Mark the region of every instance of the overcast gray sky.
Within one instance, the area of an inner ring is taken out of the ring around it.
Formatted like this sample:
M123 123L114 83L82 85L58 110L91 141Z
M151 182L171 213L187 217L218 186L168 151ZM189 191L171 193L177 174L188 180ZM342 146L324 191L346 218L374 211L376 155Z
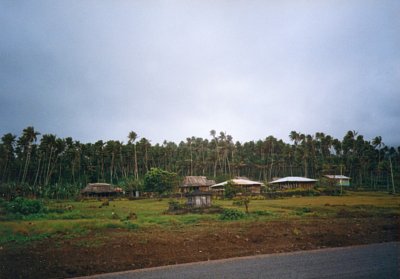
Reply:
M400 145L400 1L337 0L281 1L87 1L10 1L0 0L0 135L10 132L20 135L23 128L32 125L41 133L53 133L60 137L70 136L83 142L114 139L126 142L128 133L132 130L154 143L169 140L177 142L190 136L209 137L209 130L225 131L239 141L256 140L271 135L289 142L288 134L293 130L304 133L323 132L341 139L348 130L356 130L369 140L380 134L388 145Z

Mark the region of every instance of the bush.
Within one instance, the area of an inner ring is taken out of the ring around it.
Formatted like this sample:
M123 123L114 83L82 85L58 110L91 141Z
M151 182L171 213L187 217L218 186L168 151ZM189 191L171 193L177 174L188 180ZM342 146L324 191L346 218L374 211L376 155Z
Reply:
M297 188L293 189L289 189L276 191L272 191L265 194L266 197L275 199L276 198L286 197L299 196L319 196L323 193L318 190L314 189L306 189L300 188Z
M124 225L122 224L112 223L108 223L103 227L107 228L112 229L124 228Z
M275 213L267 210L260 210L252 212L252 214L260 216L273 216L274 214Z
M168 202L169 204L169 211L174 211L183 209L183 207L178 201L172 200Z
M8 203L6 208L8 212L13 213L25 215L35 214L46 211L46 209L42 201L38 200L34 200L26 199L21 197L17 197L12 201Z
M235 198L234 203L233 201L233 205L240 206L245 206L245 209L247 214L249 213L248 208L250 202L250 198L247 196L240 196L242 197Z
M246 216L244 212L238 210L232 209L224 209L221 215L220 214L220 219L223 220L238 220L243 218Z
M311 208L305 207L297 209L295 211L296 216L297 215L302 216L307 213L311 213L312 212Z
M231 199L237 195L240 191L240 189L234 185L232 181L228 181L228 182L225 187L224 196L226 198Z
M172 191L174 186L176 183L176 175L175 173L171 173L158 168L152 168L145 174L144 181L144 189L148 192L155 192L159 194L170 192Z
M134 223L132 223L126 220L127 221L123 221L125 228L127 228L129 230L134 230L139 229L139 225Z
M329 196L339 196L341 195L340 190L340 188L336 187L334 188L330 188L332 189L326 188L320 188L320 190L319 190L321 194ZM342 195L346 194L346 192L344 189L342 192Z

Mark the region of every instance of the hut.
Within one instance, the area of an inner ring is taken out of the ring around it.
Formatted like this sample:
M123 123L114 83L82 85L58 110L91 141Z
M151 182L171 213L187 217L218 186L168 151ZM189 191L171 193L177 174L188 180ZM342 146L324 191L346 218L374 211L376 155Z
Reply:
M215 180L209 180L204 176L186 176L180 186L180 191L183 193L187 193L198 190L199 191L205 192L209 191L211 185L215 184Z
M331 183L337 186L342 186L349 187L350 185L350 179L352 178L342 175L324 175L324 178L328 179Z
M210 207L211 205L211 199L212 193L198 190L196 190L188 194L187 195L187 205L191 207Z
M90 197L103 197L114 196L118 193L122 191L122 189L114 188L111 184L103 183L89 183L85 188L81 190L81 194Z
M308 189L314 188L317 181L318 180L302 177L295 177L289 176L291 177L288 177L277 179L269 183L272 187L278 190L293 189L297 188Z
M237 187L243 190L242 191L253 194L260 194L261 192L261 186L264 185L260 182L249 180L248 178L244 177L237 177L235 178L221 183L215 184L210 187L213 192L216 193L222 194L225 190L225 186L230 182L236 187Z

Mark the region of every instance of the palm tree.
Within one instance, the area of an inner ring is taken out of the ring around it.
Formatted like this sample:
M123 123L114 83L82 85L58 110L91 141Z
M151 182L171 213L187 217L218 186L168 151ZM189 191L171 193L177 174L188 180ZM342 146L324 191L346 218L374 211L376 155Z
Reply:
M211 129L210 134L213 138L213 140L215 144L215 153L216 155L214 165L214 177L216 177L217 163L218 165L219 157L218 142L218 138L216 136L216 131Z
M53 161L53 157L56 147L56 136L52 134L44 134L41 140L41 145L44 150L45 150L45 154L48 154L47 167L45 173L45 180L44 185L48 184L50 178L50 174L51 166L53 166L52 159Z
M291 131L289 135L290 140L294 142L295 146L297 146L297 145L300 141L301 139L300 134L295 131Z
M191 137L190 139L189 137L185 140L187 140L187 145L189 146L190 158L190 176L194 175L193 174L193 161L192 146L193 141Z
M3 147L4 145L5 153L5 160L2 178L2 182L6 180L6 175L9 162L14 156L14 148L16 137L17 136L10 134L12 133L7 133L9 134L6 134L1 138L2 142Z
M372 140L372 144L375 149L378 148L378 164L380 163L380 159L381 149L382 146L385 146L383 142L382 143L382 138L381 136L377 136Z
M151 149L151 145L150 141L143 137L139 142L142 148L144 156L143 160L144 166L144 170L147 172L149 169L149 164L148 166L149 159L149 155L148 157L149 151L150 147Z
M392 193L395 194L396 192L394 178L393 171L393 167L391 157L396 153L394 148L393 147L389 150L388 150L387 154L389 161L389 165L391 174L392 186Z
M133 144L134 150L134 173L135 179L138 179L138 170L137 157L136 144L135 142L137 138L137 134L133 131L131 131L128 136L128 142L129 144Z
M25 146L26 150L26 159L23 173L21 181L22 185L25 181L27 174L30 162L31 155L32 149L32 143L37 141L37 136L41 134L40 133L35 131L33 126L29 126L23 130L22 141L22 142Z

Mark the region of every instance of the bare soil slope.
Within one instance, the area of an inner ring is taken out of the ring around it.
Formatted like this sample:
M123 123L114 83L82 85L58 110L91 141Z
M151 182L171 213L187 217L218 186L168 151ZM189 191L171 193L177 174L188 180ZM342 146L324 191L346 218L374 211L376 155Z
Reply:
M342 215L342 218L323 218L284 220L263 222L242 222L208 223L204 222L188 227L179 227L163 228L159 227L147 228L129 232L119 229L110 229L100 234L93 233L84 237L69 239L52 239L34 242L24 246L15 246L9 245L0 247L0 278L63 278L150 267L250 255L274 253L330 247L348 246L352 245L393 241L399 241L399 218L395 216L391 217L359 217Z

